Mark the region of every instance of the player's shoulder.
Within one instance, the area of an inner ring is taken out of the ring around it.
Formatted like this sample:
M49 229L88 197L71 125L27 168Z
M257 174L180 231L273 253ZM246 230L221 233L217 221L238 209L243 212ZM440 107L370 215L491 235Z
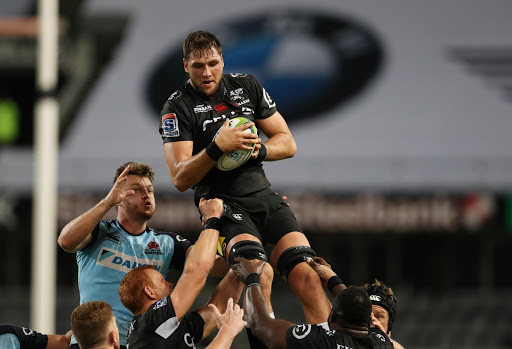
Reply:
M148 228L148 230L152 232L155 236L160 237L164 239L167 238L171 238L178 241L188 241L187 239L178 234L174 232L164 231L159 230L155 230L151 228Z
M390 338L389 338L387 334L378 328L374 327L370 327L372 328L369 328L369 332L370 336L374 337L374 339L378 342L386 343L391 345L392 348L392 342Z
M251 83L255 81L257 81L254 75L246 73L228 73L223 75L225 81L231 84L244 84Z
M298 324L291 326L288 330L288 336L293 338L296 340L302 340L307 339L314 340L319 337L333 337L334 331L327 330L320 325L304 324Z
M165 104L168 105L179 104L179 103L188 101L193 99L193 94L191 89L188 83L171 93L167 100Z

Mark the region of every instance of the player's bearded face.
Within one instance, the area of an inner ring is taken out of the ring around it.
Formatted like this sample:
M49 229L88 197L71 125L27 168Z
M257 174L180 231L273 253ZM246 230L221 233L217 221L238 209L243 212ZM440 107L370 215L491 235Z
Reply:
M122 207L125 213L134 219L142 221L146 221L152 218L155 208L155 201L153 185L148 177L141 177L134 175L129 175L124 187L125 190L133 190L134 194L126 197L122 203Z
M222 57L215 48L202 52L198 51L193 55L183 60L185 70L189 75L191 84L198 90L209 97L215 97L219 89L222 78L224 63Z

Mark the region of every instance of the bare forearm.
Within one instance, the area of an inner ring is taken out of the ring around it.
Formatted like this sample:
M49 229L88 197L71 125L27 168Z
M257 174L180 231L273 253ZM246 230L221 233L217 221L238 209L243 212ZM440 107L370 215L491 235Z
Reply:
M209 157L203 149L202 151L193 156L183 160L176 164L171 166L168 161L172 181L175 187L182 192L191 188L202 180L205 175L212 169L216 162Z
M296 144L291 134L285 133L278 133L267 140L264 144L267 150L267 154L264 160L267 161L275 161L284 159L292 157L295 155L297 149Z
M61 247L68 252L75 252L80 248L82 243L86 240L98 223L113 206L104 199L88 211L79 216L67 224L62 230L58 239L58 242Z
M213 229L207 229L202 231L195 244L194 244L185 264L184 272L193 272L191 273L203 272L207 276L214 264L216 255L219 232Z

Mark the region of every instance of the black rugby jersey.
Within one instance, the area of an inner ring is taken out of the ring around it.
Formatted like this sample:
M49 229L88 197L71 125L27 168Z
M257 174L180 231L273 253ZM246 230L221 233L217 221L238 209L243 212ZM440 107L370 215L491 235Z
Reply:
M44 349L47 347L48 339L47 335L42 334L32 330L28 328L10 325L0 325L0 348L5 349L14 349L18 348L23 349Z
M333 331L327 330L318 325L305 324L303 325L296 325L289 328L286 334L286 345L288 349L392 349L394 345L384 332L376 328L369 328L369 336L363 337L356 336L344 331Z
M270 117L277 111L275 103L265 90L251 74L224 74L219 88L220 92L218 98L212 99L198 91L187 82L183 87L172 94L165 104L161 112L162 120L160 126L160 132L164 143L180 141L193 141L193 156L199 152L211 143L214 137L227 118L231 119L235 117L241 116L253 121ZM270 186L260 162L251 159L242 166L234 170L223 172L214 167L194 188L196 205L202 196L210 197L224 195L235 197L252 193Z
M179 322L175 313L170 296L169 296L153 304L146 313L134 317L128 331L127 344L129 349L187 349L195 347L193 343L197 343L202 339L204 324L203 318L196 312L187 315Z

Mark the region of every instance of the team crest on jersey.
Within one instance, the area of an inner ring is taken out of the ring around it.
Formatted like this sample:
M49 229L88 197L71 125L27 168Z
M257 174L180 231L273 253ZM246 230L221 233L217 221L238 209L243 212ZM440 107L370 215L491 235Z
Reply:
M154 241L151 241L151 242L147 244L147 248L144 251L145 254L162 255L163 255L163 253L158 243Z
M121 271L126 273L140 266L145 265L155 265L156 270L160 271L164 264L164 260L155 260L139 258L135 256L128 255L116 250L104 247L100 251L97 257L96 264L109 268Z
M179 91L175 91L173 94L172 92L171 96L167 99L170 100L176 99L180 97L182 93L178 90Z
M234 101L239 100L244 98L244 97L240 95L243 94L243 88L237 88L237 89L230 91L230 97L232 101Z
M293 328L292 333L294 337L300 340L300 339L304 339L311 331L311 324L305 324L301 325L297 325Z
M153 308L153 310L155 310L164 306L167 304L167 297L164 298L160 300L161 301L156 302Z
M172 113L162 116L162 127L163 131L162 136L165 137L179 137L178 119L176 118L176 114Z

